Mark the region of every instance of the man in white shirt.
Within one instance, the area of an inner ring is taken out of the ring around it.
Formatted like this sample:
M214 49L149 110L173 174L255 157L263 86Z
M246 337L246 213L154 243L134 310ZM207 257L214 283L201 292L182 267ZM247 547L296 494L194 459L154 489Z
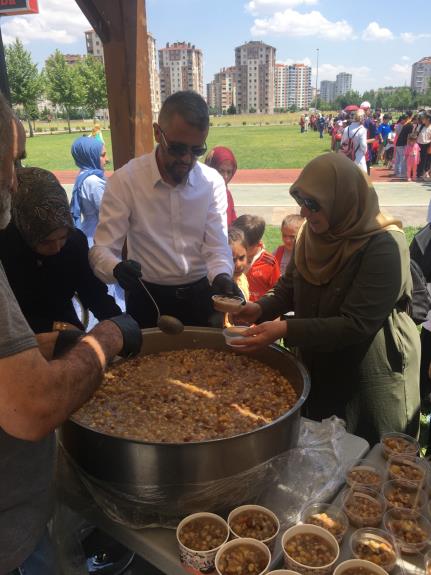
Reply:
M365 114L364 110L360 109L355 112L353 122L343 130L341 142L341 147L351 139L353 143L355 152L355 157L354 162L367 174L366 156L367 148L367 131L363 124L365 119Z
M157 147L153 152L132 160L114 173L107 183L101 207L94 245L90 252L90 262L97 276L106 283L117 281L126 291L126 309L144 327L156 326L157 319L156 310L141 285L141 279L158 304L161 314L172 315L187 325L210 325L213 313L211 293L234 295L238 291L232 278L233 272L232 254L227 240L227 200L224 179L214 170L196 160L205 153L209 124L208 108L203 98L194 92L176 92L165 101L160 112L158 122L153 125ZM128 260L122 262L122 249L126 240Z

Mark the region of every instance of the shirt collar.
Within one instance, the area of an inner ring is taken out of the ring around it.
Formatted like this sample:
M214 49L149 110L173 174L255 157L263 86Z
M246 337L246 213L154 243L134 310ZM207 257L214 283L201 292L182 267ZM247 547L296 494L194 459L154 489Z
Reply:
M156 158L157 145L151 153L150 157L151 175L153 187L157 187L158 183L162 183L167 186L171 185L164 181L159 169ZM188 185L193 187L196 183L197 173L196 174L197 161L195 165L189 174L187 179L184 184L179 184L176 186L171 186L173 187L184 186Z

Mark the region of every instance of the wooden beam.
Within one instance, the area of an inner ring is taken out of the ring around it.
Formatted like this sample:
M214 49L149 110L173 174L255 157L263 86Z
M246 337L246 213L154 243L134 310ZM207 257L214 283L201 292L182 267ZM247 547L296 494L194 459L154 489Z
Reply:
M103 28L105 40L100 36L104 46L105 63L114 165L116 169L127 163L130 159L152 150L153 144L149 62L145 0L76 0L96 31Z

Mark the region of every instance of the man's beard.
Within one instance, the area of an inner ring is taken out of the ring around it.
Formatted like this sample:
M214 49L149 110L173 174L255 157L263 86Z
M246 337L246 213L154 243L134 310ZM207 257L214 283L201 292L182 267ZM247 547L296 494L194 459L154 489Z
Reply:
M0 180L0 230L5 229L9 223L11 216L11 195L9 187L6 187Z

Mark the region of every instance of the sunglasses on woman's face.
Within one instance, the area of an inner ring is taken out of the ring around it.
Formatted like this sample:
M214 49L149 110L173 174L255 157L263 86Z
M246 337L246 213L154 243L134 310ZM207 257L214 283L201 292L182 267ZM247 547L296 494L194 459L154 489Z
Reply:
M300 196L298 192L291 192L291 195L300 207L304 207L306 208L311 212L316 213L320 211L321 207L317 201L312 198L305 198L301 196Z

